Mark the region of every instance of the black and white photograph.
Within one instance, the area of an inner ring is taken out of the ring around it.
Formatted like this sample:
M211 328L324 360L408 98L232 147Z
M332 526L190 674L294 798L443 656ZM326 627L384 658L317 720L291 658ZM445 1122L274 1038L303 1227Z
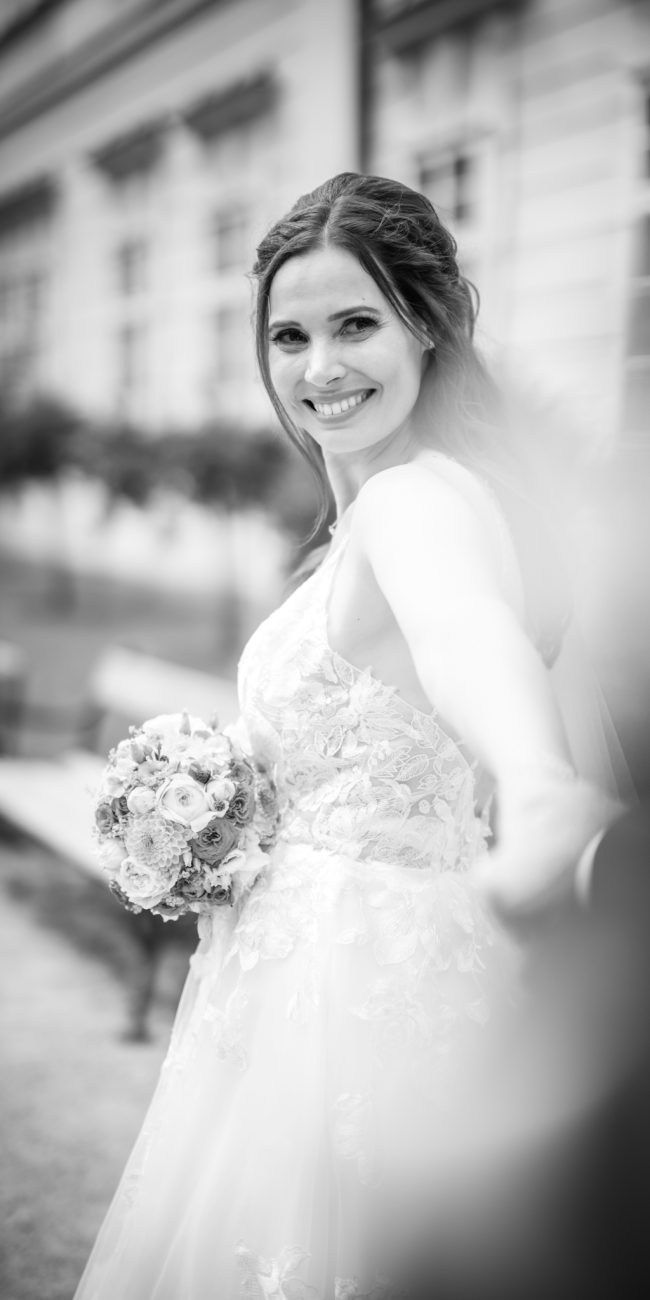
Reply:
M630 1300L649 1294L650 1118L650 0L0 0L0 1296L8 1300Z

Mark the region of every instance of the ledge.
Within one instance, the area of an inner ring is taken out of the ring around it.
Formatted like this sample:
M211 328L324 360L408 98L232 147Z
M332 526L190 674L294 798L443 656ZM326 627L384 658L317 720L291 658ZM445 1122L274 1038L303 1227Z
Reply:
M53 178L43 175L19 187L0 195L0 234L13 228L23 226L31 220L49 215L54 205L57 195L57 187Z
M153 168L158 161L161 153L168 119L160 119L155 122L143 124L129 133L116 137L91 154L92 162L113 180L118 180L133 173L147 171Z
M376 33L395 56L409 55L420 46L451 29L479 19L492 11L521 5L522 0L414 0L404 3L401 8L390 13L382 12L381 0L376 0L373 9L373 23Z
M211 139L225 131L264 114L272 109L277 100L278 86L275 78L271 72L263 72L255 77L232 85L217 93L201 99L182 113L182 118L189 127L203 139Z

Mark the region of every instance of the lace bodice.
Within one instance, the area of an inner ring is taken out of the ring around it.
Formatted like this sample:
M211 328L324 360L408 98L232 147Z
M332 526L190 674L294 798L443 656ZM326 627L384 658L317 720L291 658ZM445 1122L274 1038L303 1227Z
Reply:
M375 676L370 667L360 671L329 646L327 632L327 608L331 585L345 541L327 556L320 569L259 627L247 645L240 664L239 687L242 713L253 751L276 766L283 809L281 840L345 853L347 857L410 867L435 866L441 870L466 868L484 842L487 824L475 811L475 770L456 743L442 728L434 712L423 714Z

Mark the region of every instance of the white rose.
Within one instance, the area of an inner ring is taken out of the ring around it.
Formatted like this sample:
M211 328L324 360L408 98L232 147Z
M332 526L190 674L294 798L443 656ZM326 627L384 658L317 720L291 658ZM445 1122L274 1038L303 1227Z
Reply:
M127 806L130 812L136 815L144 815L152 811L155 806L156 800L156 795L152 790L145 786L135 786L127 797Z
M161 870L137 863L132 859L127 857L122 863L117 880L119 887L132 903L143 908L150 908L160 903L176 881L178 872L167 872L161 881Z
M101 867L111 875L115 875L119 870L127 854L124 844L119 839L112 839L104 842L101 846L99 852L99 859Z
M166 780L158 791L157 801L160 811L167 819L192 826L196 820L204 818L211 810L204 789L191 777L179 774Z

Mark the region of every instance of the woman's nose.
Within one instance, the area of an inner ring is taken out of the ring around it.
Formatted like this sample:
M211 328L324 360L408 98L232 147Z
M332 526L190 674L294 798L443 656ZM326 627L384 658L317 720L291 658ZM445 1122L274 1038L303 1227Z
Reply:
M341 378L345 372L345 368L335 348L326 344L313 344L308 356L305 372L305 381L316 387L324 386L336 379Z

